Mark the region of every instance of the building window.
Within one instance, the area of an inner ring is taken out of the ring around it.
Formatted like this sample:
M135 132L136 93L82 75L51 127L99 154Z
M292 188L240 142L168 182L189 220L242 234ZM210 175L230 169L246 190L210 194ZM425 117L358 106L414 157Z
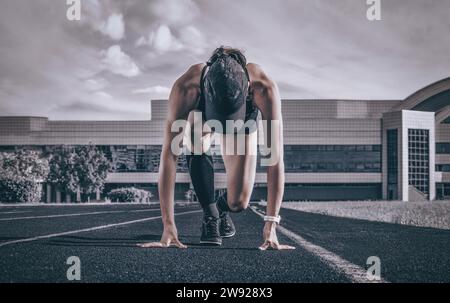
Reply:
M14 146L0 146L0 152L14 152L16 151L16 147Z
M436 143L436 154L450 154L450 143Z
M381 172L381 145L285 145L284 150L284 156L285 172L316 173L350 173L361 172L366 173L377 172ZM264 172L266 168L260 166L260 161L258 161L258 172Z
M398 129L392 129L387 131L387 162L388 196L388 200L394 200L398 198Z
M162 149L162 145L98 145L97 148L102 151L111 163L112 168L112 172L118 173L129 172L150 172L157 173L159 170L160 157ZM184 155L182 155L178 158L177 167L177 172L187 172L188 170ZM44 150L48 153L52 153L53 149L58 146L45 146ZM71 148L73 146L64 146L67 148Z
M381 172L381 145L285 145L284 152L285 172L321 173L323 172L346 173L363 172L367 173L376 172ZM159 170L160 157L162 149L162 145L98 145L97 148L100 149L111 162L112 166L112 172L120 173L125 172L150 172L157 173ZM225 172L223 160L220 155L213 155L214 168L217 173ZM185 155L179 155L177 165L177 172L188 172L188 168L185 160ZM257 172L265 172L267 168L261 166L261 155L259 152ZM48 145L39 147L49 153L57 146ZM215 151L220 151L220 147L214 147ZM72 148L68 144L67 148Z
M436 171L439 172L450 172L450 164L437 164L436 167Z
M409 185L413 186L427 196L429 193L429 131L421 129L408 129L408 150L409 170L408 168L409 176Z
M115 172L151 172L155 173L159 171L159 167L160 157L162 149L162 145L146 145L142 146L132 145L124 146L126 145L118 145L114 146L104 146L103 149L105 153L109 158L112 163L114 173ZM177 172L187 172L187 167L184 155L182 155L178 158L177 167Z
M439 199L449 199L450 197L450 183L436 183L436 198Z

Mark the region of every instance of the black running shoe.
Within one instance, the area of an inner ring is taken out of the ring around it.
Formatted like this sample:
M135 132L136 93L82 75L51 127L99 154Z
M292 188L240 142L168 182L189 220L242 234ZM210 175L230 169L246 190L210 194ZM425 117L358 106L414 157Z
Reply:
M210 217L206 217L203 222L202 225L202 232L200 242L201 244L220 245L222 244L222 239L220 235L219 230L220 219L218 218Z
M236 230L234 225L228 212L223 212L220 216L220 227L219 232L220 230L220 236L226 238L232 237L236 234Z

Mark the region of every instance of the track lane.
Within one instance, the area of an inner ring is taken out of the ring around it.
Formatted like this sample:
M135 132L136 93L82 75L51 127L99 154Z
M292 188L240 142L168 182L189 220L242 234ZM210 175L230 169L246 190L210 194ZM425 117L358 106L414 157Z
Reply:
M0 206L0 218L46 215L57 215L73 213L77 213L99 211L124 211L146 209L159 209L159 205L150 204L111 204L97 205L75 204L60 205L48 204L32 206L19 206L12 209L8 206Z
M196 213L176 218L180 239L190 247L184 250L174 248L164 249L145 249L137 247L137 243L159 240L162 232L161 220L154 220L106 229L86 232L0 247L0 282L66 282L66 271L68 267L65 263L69 256L79 256L82 264L82 282L349 282L348 278L332 269L315 256L300 248L293 251L261 251L257 248L262 242L262 233L263 223L251 210L240 214L232 214L239 234L233 239L225 239L223 247L210 247L198 245L200 231L201 213ZM289 244L294 243L280 234L280 241Z
M161 213L157 208L151 207L130 205L128 212L125 207L120 207L120 212L115 212L119 209L115 206L111 208L113 212L109 213L102 213L85 215L83 212L79 216L63 217L37 218L28 220L0 221L0 244L5 242L16 241L46 235L88 228L95 226L119 223L121 222L141 219L152 216L157 216ZM97 206L91 206L89 214L95 212ZM41 209L36 209L39 216L44 214ZM183 209L199 209L195 205ZM105 211L105 207L101 207L100 210ZM54 214L53 210L49 209L50 213ZM69 210L70 213L76 209L70 208L72 211ZM64 214L68 214L67 209ZM180 210L177 206L176 211Z
M381 276L388 281L393 282L450 282L450 231L438 229L417 227L395 224L345 218L341 218L286 209L281 209L280 213L283 219L284 225L308 241L326 249L343 258L363 268L367 268L366 261L371 256L376 256L380 258L381 264Z

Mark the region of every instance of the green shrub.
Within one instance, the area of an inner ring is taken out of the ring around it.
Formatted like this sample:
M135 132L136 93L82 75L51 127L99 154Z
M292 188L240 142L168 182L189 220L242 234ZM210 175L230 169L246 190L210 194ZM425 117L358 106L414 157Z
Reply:
M13 152L4 152L0 153L0 202L11 203L41 202L42 188L40 183L45 179L49 171L49 167L47 159L43 158L39 152L30 150L20 150Z
M148 191L131 187L129 188L120 188L112 190L107 194L107 197L113 202L148 202L149 200L153 195Z
M75 194L80 193L85 195L94 194L97 190L102 191L111 165L104 153L95 146L90 144L85 146L55 146L49 153L49 173L46 180L55 187L63 189L68 193Z
M28 180L24 179L20 180L4 179L0 179L0 202L7 203L37 203L41 201L42 192L41 185L33 180Z

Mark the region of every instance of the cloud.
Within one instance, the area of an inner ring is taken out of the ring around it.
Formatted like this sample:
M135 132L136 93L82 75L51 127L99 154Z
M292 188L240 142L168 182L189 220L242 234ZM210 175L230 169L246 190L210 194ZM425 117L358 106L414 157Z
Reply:
M107 120L136 119L136 111L132 109L128 108L123 108L117 109L104 104L97 104L92 102L77 100L78 101L68 102L70 103L57 106L53 111L56 115L60 116L64 115L65 119L72 120ZM150 114L146 113L145 115L142 115L142 120L143 119Z
M203 34L194 26L191 25L180 28L175 35L167 25L160 25L157 29L151 32L147 38L142 36L135 41L135 47L148 46L153 50L160 54L168 52L182 51L186 51L186 50L195 54L203 54L207 44Z
M121 75L127 77L134 77L140 74L140 70L138 66L134 62L131 57L122 51L120 45L114 45L109 48L106 52L103 52L104 58L102 59L106 69L115 74Z
M118 41L124 38L125 32L125 25L123 19L123 15L121 14L112 14L108 19L106 22L104 22L100 28L100 31L104 34L108 36L112 39Z
M157 30L150 35L149 43L156 51L160 52L175 51L180 50L184 47L178 40L178 39L173 36L171 31L169 27L165 25L160 25Z
M200 13L199 9L195 2L191 0L156 0L150 4L150 9L153 15L160 20L166 24L173 25L183 25L191 23Z
M147 45L149 44L148 39L147 41L146 37L142 36L135 41L135 46L138 47L142 46Z
M102 78L98 78L100 79L89 79L84 82L85 86L85 88L89 91L97 91L102 89L106 87L109 83L106 79Z
M84 0L81 5L82 11L82 15L86 15L89 20L97 20L101 18L102 14L102 10L103 8L99 0Z
M93 95L94 100L102 102L106 101L110 101L113 100L113 97L109 94L103 91L97 91L99 92L95 92Z
M59 112L70 111L74 111L78 113L81 112L93 111L94 112L110 112L111 114L111 109L108 108L108 107L95 104L88 102L80 101L76 101L63 105L60 106L55 110Z
M152 96L153 97L158 97L162 98L167 97L170 93L170 88L169 88L165 86L157 85L158 86L154 86L140 89L136 89L131 92L134 94L147 94Z
M168 88L190 65L206 61L214 48L223 44L244 49L249 61L257 63L278 83L282 98L401 99L423 86L449 76L450 64L448 57L450 39L445 39L450 23L447 13L450 9L450 0L408 0L383 2L383 21L367 22L365 1L344 0L338 1L321 0L311 1L285 0L282 4L276 0L259 1L199 0L82 0L82 21L70 22L66 19L67 1L41 0L37 1L2 1L0 16L0 113L20 115L41 115L56 119L98 119L148 119L148 96L168 96ZM85 104L76 111L58 109L76 101ZM98 104L111 110L94 109ZM133 111L124 115L124 109Z
M171 29L166 25L160 25L156 30L151 32L148 38L140 37L135 43L136 46L148 45L154 50L159 53L163 53L172 51L176 51L183 50L184 46L172 33Z
M183 27L180 31L180 39L182 42L184 46L184 48L189 50L196 54L203 54L207 45L206 41L203 34L195 27L191 25L192 26Z

